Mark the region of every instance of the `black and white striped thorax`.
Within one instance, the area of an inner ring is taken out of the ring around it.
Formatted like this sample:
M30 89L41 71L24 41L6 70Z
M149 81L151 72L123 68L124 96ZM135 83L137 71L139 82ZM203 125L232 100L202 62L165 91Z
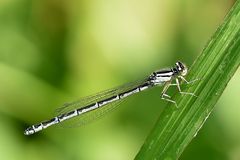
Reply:
M160 83L160 85L164 83L172 80L172 78L174 78L178 76L185 76L187 73L187 67L181 62L176 62L174 67L172 68L167 69L163 69L158 71L153 72L149 77L149 81L154 85L159 85Z

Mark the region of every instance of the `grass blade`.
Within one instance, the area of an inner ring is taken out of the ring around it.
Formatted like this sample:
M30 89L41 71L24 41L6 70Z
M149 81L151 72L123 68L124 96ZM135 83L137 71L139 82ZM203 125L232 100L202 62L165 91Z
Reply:
M199 96L198 97L184 96L177 94L174 98L179 106L178 110L173 104L170 104L165 108L156 124L144 144L135 158L137 160L156 159L178 159L181 154L197 133L208 117L223 92L229 81L237 69L240 63L240 3L238 0L226 17L223 24L218 29L206 46L201 55L197 58L192 66L187 79L189 80L193 80L197 78L202 78L196 84L190 87L188 86L182 87L185 92L192 92Z

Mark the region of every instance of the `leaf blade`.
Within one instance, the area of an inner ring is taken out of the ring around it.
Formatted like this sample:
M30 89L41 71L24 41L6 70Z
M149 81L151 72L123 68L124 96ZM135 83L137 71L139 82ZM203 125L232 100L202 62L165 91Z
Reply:
M143 159L177 159L201 128L201 127L207 119L227 85L227 84L239 66L240 60L240 3L238 0L225 19L222 25L221 25L208 43L203 51L195 61L191 68L188 78L192 80L198 78L202 79L194 86L190 88L184 86L182 90L189 92L193 92L198 95L198 98L186 96L181 97L178 93L174 98L179 105L179 109L174 108L174 105L170 104L164 110L160 116L158 121L139 152L135 158L136 160Z

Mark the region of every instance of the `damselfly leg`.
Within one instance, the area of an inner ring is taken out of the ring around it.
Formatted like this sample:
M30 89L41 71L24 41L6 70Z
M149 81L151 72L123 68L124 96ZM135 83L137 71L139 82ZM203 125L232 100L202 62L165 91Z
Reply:
M171 81L165 83L164 87L161 94L161 99L162 99L175 104L177 108L178 106L176 102L177 101L172 100L171 97L172 96L170 96L166 93L169 87L172 86L177 86L177 88L180 94L185 95L190 95L196 97L197 97L194 93L188 92L184 92L181 90L179 78L185 82L187 84L191 84L199 80L200 79L191 80L193 81L187 81L183 76L179 76L175 78L175 82L177 83L171 83Z
M176 106L177 107L178 107L176 101L175 101L170 98L172 97L167 94L166 93L168 89L171 84L171 82L166 82L166 83L163 88L161 95L161 99L162 99L175 104Z
M199 78L189 81L188 81L182 76L178 76L178 77L188 84L190 84L194 83L199 80L201 80Z

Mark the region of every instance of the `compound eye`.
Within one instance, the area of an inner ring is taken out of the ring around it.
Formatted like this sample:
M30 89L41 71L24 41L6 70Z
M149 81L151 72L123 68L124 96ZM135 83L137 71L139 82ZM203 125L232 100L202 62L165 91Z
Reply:
M185 66L182 62L178 61L177 64L178 68L180 71L185 69Z

